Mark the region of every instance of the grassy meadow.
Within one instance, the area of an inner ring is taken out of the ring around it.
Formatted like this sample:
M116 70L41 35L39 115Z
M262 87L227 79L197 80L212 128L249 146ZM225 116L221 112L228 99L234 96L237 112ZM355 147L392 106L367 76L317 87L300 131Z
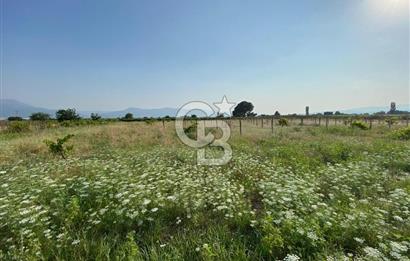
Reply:
M0 134L0 260L297 260L410 260L410 140L397 138L400 127L375 126L368 131L346 126L275 126L273 134L268 124L263 128L247 122L243 127L243 135L239 135L238 125L233 126L230 144L233 149L233 157L229 164L222 166L197 166L196 152L179 141L175 133L174 123L112 122L107 124L48 128L35 128L12 134L4 130ZM67 144L74 146L65 159L52 155L43 140L55 140L68 134L75 135ZM219 150L208 148L208 154L217 154Z

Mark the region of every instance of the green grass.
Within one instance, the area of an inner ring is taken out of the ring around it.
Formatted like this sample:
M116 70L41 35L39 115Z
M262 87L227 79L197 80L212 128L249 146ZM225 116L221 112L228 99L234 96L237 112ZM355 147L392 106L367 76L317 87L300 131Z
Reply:
M0 260L298 260L324 260L328 258L354 260L360 257L365 260L408 260L410 245L410 142L396 138L387 127L375 127L369 131L344 126L316 127L275 127L274 132L245 123L242 137L234 126L230 143L233 149L233 158L226 166L212 167L196 165L195 152L178 141L171 121L163 128L161 123L130 122L90 126L75 126L63 128L39 129L17 134L0 133ZM53 140L68 134L75 134L68 144L74 147L66 160L50 154L43 140ZM221 152L210 149L211 154Z

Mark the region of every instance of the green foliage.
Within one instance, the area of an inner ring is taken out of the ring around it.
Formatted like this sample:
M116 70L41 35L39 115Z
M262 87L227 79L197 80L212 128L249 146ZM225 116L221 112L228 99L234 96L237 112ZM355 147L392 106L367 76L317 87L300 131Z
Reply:
M187 136L192 139L196 139L197 137L197 129L198 125L197 121L191 121L190 125L189 126L184 128L184 131Z
M22 117L16 116L11 116L6 119L9 121L22 121L23 120Z
M67 108L69 109L61 109L56 112L56 119L61 122L62 121L80 120L80 116L77 114L75 109L73 108L74 109Z
M278 120L278 122L279 126L284 127L284 126L288 126L289 124L288 120L284 118L282 118Z
M406 127L408 128L402 128L398 130L396 130L392 133L392 137L396 139L405 140L410 140L410 127Z
M90 117L91 119L97 121L95 120L100 120L101 118L101 116L97 113L91 113Z
M122 247L122 251L121 251L123 256L119 259L121 260L125 260L132 261L136 260L141 259L141 255L139 247L136 242L135 239L135 232L129 232L126 237L126 239L124 244Z
M284 249L284 241L282 237L280 229L274 225L272 217L269 216L267 217L261 221L260 230L262 238L261 239L261 248L265 255L274 256L279 256L283 255Z
M123 119L126 120L133 120L134 118L132 113L126 113L126 114Z
M153 119L145 119L144 121L147 125L151 125L157 120Z
M57 140L55 141L45 140L44 143L48 146L50 153L61 156L64 159L66 159L66 154L73 149L73 146L68 146L64 144L69 141L69 139L75 136L71 134L69 134L61 138L57 138Z
M26 132L30 131L30 127L29 122L23 121L13 121L15 122L10 122L7 127L7 131L10 133L19 133Z
M351 127L353 128L357 128L363 130L368 130L369 128L369 126L363 122L359 121L354 121L351 123Z
M397 119L396 118L392 118L390 117L385 120L385 121L389 126L393 125L397 123Z
M249 102L245 101L242 101L236 106L232 114L233 114L234 117L242 117L249 116L252 112L254 108L253 104Z
M46 113L40 112L35 113L31 114L30 119L34 121L45 121L50 119L50 115Z

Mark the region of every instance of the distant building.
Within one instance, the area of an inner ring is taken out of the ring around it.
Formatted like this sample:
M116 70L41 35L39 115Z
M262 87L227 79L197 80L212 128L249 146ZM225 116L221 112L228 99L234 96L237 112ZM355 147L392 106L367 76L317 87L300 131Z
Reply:
M306 116L309 116L309 106L306 106L305 110L306 114Z
M390 111L391 112L395 112L396 110L396 103L395 102L391 102Z

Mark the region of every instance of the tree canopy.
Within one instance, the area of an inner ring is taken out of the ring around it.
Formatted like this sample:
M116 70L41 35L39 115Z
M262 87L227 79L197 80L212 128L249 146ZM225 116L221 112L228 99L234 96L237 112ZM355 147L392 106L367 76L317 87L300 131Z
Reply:
M80 119L80 116L77 114L75 109L71 109L70 108L66 109L61 109L56 112L56 119L59 121L72 120L76 120Z
M50 115L46 113L42 112L35 112L37 113L32 113L30 117L31 120L36 121L43 121L48 120L50 119Z
M233 112L233 116L236 117L242 117L249 116L252 112L254 108L253 104L249 102L245 101L242 101L236 106Z

